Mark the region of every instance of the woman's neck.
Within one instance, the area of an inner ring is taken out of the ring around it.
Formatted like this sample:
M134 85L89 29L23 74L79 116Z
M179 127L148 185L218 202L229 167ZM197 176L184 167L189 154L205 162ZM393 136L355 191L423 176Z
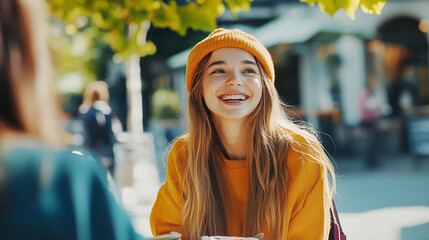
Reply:
M215 128L218 134L224 148L228 156L227 157L231 160L238 160L245 159L246 153L244 146L245 141L244 136L245 138L244 129L244 120L228 120L214 119Z

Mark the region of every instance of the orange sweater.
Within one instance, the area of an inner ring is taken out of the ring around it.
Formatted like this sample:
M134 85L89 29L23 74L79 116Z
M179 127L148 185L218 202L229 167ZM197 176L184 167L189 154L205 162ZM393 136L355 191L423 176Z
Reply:
M284 226L285 232L283 239L294 240L318 240L327 239L330 221L327 185L327 174L325 169L322 165L310 160L302 154L290 149L287 156L288 180L286 214ZM180 232L182 222L181 215L181 209L185 200L181 193L180 184L187 156L187 140L180 138L174 145L170 152L168 157L166 182L161 187L151 213L150 220L152 232L155 236L168 233L172 231ZM225 165L222 171L231 202L225 205L226 225L229 236L244 236L244 223L246 215L248 176L246 160L230 160L224 159Z

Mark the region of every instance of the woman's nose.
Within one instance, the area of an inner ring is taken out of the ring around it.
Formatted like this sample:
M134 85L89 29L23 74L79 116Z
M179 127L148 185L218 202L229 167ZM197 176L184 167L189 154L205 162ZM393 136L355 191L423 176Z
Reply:
M242 77L239 71L236 71L232 73L228 78L226 82L226 85L242 85L243 82L241 77Z

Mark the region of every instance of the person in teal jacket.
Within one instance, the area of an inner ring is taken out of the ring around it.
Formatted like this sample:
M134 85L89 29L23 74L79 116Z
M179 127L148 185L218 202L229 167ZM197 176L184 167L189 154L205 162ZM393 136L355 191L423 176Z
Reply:
M26 146L18 146L2 151L0 168L2 172L0 192L0 239L101 239L105 240L114 239L129 240L141 238L134 230L128 216L118 204L108 188L105 176L98 162L91 160L87 155L70 151L49 149L33 141Z
M61 146L61 131L53 77L53 69L45 39L46 25L41 5L42 1L36 0L0 0L0 240L39 239L48 240L52 239L107 240L132 240L141 238L133 228L130 218L117 202L109 190L107 184L106 175L101 166L86 151L76 152Z

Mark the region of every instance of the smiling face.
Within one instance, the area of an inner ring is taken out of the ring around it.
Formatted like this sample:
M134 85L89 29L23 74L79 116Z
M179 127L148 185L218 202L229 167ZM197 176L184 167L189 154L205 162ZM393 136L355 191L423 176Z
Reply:
M244 50L236 48L222 48L217 50L213 51L203 75L203 84L202 91L205 102L208 108L211 112L214 119L233 120L243 119L249 115L257 106L261 99L262 89L261 75L254 56Z

